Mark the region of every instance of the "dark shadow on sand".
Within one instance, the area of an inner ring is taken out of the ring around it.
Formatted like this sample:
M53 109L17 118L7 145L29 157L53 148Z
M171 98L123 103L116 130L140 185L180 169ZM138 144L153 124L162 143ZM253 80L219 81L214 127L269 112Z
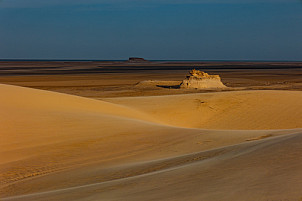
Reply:
M180 85L171 85L173 86L169 85L155 85L158 87L162 88L175 89L179 89L180 87Z

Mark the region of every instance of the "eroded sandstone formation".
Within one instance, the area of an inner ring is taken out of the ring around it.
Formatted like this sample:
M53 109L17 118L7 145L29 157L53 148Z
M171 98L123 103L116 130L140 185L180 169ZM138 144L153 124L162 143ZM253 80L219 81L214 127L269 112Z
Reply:
M197 70L194 69L190 71L190 75L186 77L186 79L182 81L182 82L180 86L182 88L186 88L205 89L210 89L221 88L225 88L226 86L222 83L219 75L210 75L204 72Z

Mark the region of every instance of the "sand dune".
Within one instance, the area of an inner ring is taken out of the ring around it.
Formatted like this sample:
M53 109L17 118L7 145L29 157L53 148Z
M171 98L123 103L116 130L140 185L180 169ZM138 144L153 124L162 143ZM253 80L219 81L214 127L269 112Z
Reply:
M137 109L148 114L161 121L170 125L192 128L219 129L253 130L270 129L281 129L302 128L302 93L299 91L268 91L245 91L219 92L196 94L144 97L119 98L113 99L103 99L110 102L120 104Z
M0 84L0 197L4 200L185 200L236 200L299 199L301 186L301 144L302 136L301 107L302 92L264 91L230 92L156 97L108 99L101 101L63 94ZM214 130L207 130L203 128L211 128Z
M131 175L126 178L113 180L106 182L100 182L52 191L12 197L4 200L66 200L70 199L75 200L186 200L211 200L215 201L228 200L243 200L252 201L257 200L261 201L272 200L301 200L302 176L301 172L302 164L301 148L302 138L301 130L299 133L278 137L268 140L251 142L198 153L191 154L179 157L171 158L165 160L119 167L116 171L120 173ZM139 173L140 170L142 174L133 176L128 172L134 172Z

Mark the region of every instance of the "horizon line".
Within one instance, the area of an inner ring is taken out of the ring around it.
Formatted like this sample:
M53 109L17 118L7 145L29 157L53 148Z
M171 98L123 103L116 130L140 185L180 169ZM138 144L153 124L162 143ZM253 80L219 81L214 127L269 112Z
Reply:
M250 60L246 59L240 60L225 59L227 60L219 59L215 60L207 59L182 59L150 59L150 60L143 58L148 62L148 61L155 62L174 62L172 61L179 62L195 62L193 61L200 62L302 62L302 60ZM0 58L0 61L80 61L87 62L92 61L90 62L99 61L128 61L128 59L26 59L22 58L14 59L4 59ZM142 58L144 57L136 57L138 58Z

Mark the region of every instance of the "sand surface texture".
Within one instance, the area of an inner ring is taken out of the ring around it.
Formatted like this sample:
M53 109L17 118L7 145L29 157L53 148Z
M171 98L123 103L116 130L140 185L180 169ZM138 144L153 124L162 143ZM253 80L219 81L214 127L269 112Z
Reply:
M102 99L98 100L53 92L1 84L0 93L0 200L48 200L209 200L268 201L281 200L302 201L302 91L259 91L255 90L247 91L215 92L211 93Z

